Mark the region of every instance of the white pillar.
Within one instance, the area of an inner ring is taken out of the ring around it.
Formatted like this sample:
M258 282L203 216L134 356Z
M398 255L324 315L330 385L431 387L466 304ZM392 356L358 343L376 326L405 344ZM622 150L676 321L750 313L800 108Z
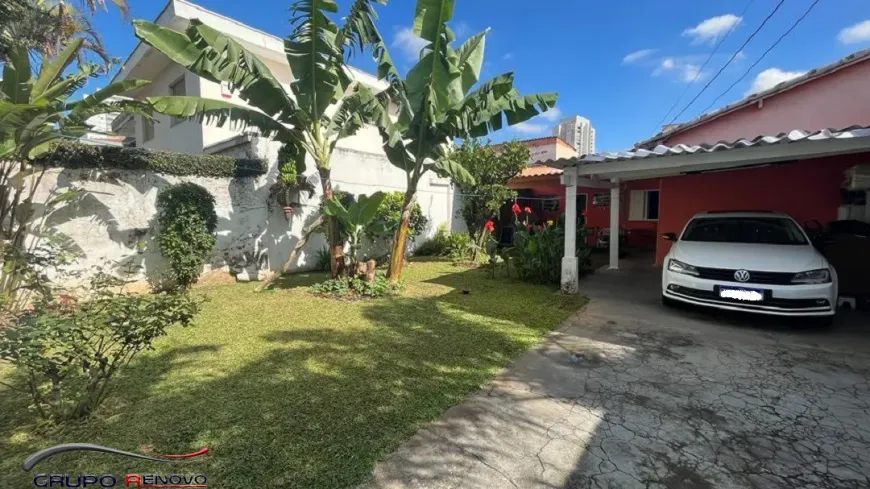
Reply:
M619 180L615 178L611 182L610 215L610 237L609 250L610 254L609 261L609 269L618 269L619 251L620 225L620 189Z
M561 287L564 292L569 293L578 293L578 284L579 264L576 255L576 230L577 218L576 197L577 193L576 188L577 177L576 172L576 167L569 167L564 170L562 177L562 182L565 186L565 221L564 254L562 261L561 276Z

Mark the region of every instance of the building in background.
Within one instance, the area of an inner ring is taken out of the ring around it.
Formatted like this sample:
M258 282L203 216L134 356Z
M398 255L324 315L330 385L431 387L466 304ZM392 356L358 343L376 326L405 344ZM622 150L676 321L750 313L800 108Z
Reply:
M588 119L580 116L573 116L561 120L558 125L554 127L552 134L561 138L573 146L579 155L591 154L595 152L595 130Z
M518 141L528 147L530 154L528 162L529 166L533 166L546 161L579 156L574 147L560 137L554 136L522 140ZM497 152L502 144L496 144L492 146Z

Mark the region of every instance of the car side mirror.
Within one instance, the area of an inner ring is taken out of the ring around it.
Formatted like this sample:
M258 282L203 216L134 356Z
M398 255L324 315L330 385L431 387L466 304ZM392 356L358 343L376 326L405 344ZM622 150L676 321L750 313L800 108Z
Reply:
M676 234L672 232L667 232L669 233L663 233L661 236L663 239L674 242L677 241L677 236Z

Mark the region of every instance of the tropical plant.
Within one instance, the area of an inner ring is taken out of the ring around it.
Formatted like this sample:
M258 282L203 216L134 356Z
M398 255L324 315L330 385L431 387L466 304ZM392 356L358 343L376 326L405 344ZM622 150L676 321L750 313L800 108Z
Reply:
M375 220L376 212L386 198L385 192L376 192L370 196L360 195L351 201L347 206L338 199L334 198L324 202L324 213L328 216L336 218L340 223L344 233L347 237L349 249L349 270L356 270L357 254L362 244L362 240L367 231L372 234L373 227L380 226Z
M389 88L380 94L381 108L376 119L384 144L384 149L391 163L407 173L407 182L401 222L395 234L388 276L393 282L400 278L413 204L420 179L429 169L460 182L472 182L474 177L451 156L453 138L480 137L502 128L506 119L508 125L517 124L553 107L558 96L554 93L522 95L513 87L513 73L501 74L471 90L478 82L483 62L486 31L473 35L455 50L449 45L456 38L447 24L453 16L454 0L417 0L412 32L426 42L418 61L402 80L383 42L377 42L374 51L378 66L378 76L389 83ZM398 108L398 117L393 121L387 109L386 101Z
M549 220L545 225L534 226L530 225L518 226L514 236L514 245L511 250L512 262L518 276L522 280L537 283L559 283L561 275L561 264L564 253L564 227L562 222L558 223ZM585 240L578 240L576 253L579 259L580 267L584 269L588 267L590 251L585 244ZM578 237L586 232L578 230Z
M33 408L41 418L54 422L87 417L106 399L111 381L140 352L150 347L155 339L165 334L167 328L174 324L189 325L199 308L200 301L185 294L154 294L132 295L123 293L124 280L99 272L91 280L87 298L79 301L67 294L51 302L40 301L31 309L16 315L7 327L0 327L0 359L8 362L18 370L23 388L15 385L3 384L30 396Z
M22 47L41 56L48 57L55 57L64 46L74 39L80 38L84 41L83 51L92 52L108 63L109 58L98 34L89 19L99 7L105 8L105 2L101 0L87 0L78 2L82 8L77 7L69 2L60 0L4 0L0 5L0 60L5 60L10 49ZM112 0L125 17L128 11L127 0Z
M70 96L90 78L104 75L109 67L90 63L76 63L77 69L67 75L68 68L74 64L85 40L78 38L68 43L58 55L52 58L42 58L35 74L27 47L16 46L9 50L3 65L3 77L0 81L0 250L4 264L0 272L0 297L11 299L23 284L21 270L28 268L21 263L26 258L28 249L38 245L39 235L25 247L26 236L33 234L44 222L47 208L74 197L75 193L58 189L46 203L36 204L33 199L47 167L32 164L32 159L50 150L52 145L63 139L76 139L90 130L86 121L94 115L116 112L136 112L149 116L147 105L133 101L106 102L110 97L150 83L142 80L129 80L113 83L77 101L69 101Z
M282 207L288 217L293 210L293 206L298 205L301 193L306 192L311 199L316 189L304 174L306 168L304 158L298 158L295 153L297 146L284 144L278 152L278 161L279 171L277 183L271 187L270 192Z
M404 193L400 191L394 191L386 194L386 198L378 209L375 216L375 221L382 225L373 228L367 233L367 237L372 241L380 239L391 239L394 235L400 224L402 211L402 205L404 197ZM415 202L412 209L410 224L410 231L409 239L412 241L425 231L428 221L423 213L419 203Z
M365 278L358 276L350 277L344 276L330 279L324 282L311 286L311 292L318 295L342 299L352 299L375 298L394 295L402 288L397 284L393 284L388 281L384 272L379 270L375 274L372 280L368 282Z
M482 244L480 232L487 221L496 218L505 201L514 199L517 193L507 186L508 181L526 168L529 157L529 148L517 140L501 144L497 152L491 145L482 145L478 139L465 140L452 155L453 159L469 172L474 179L473 183L462 181L456 182L457 188L462 194L460 213L464 220L467 228L477 243Z
M292 32L285 41L286 57L294 77L288 94L264 62L234 39L194 19L183 33L142 20L133 21L137 37L197 75L213 82L227 82L250 107L244 107L224 101L188 96L161 96L147 98L156 111L178 117L192 117L221 125L228 121L258 128L263 135L295 148L294 154L300 161L311 156L319 172L324 200L333 198L330 159L337 141L354 134L364 125L377 105L370 90L351 76L345 61L357 50L362 50L371 43L383 44L374 25L374 3L384 4L386 0L355 0L340 27L329 16L339 11L335 0L298 0L290 7ZM335 277L341 271L343 250L338 220L329 218L328 235L332 258L331 269ZM291 265L291 257L283 264L285 273Z
M156 239L162 254L170 264L171 280L175 286L185 289L197 281L203 265L210 256L216 241L215 232L217 225L217 215L215 211L215 198L204 188L194 183L186 182L164 188L157 194L157 220L159 227Z

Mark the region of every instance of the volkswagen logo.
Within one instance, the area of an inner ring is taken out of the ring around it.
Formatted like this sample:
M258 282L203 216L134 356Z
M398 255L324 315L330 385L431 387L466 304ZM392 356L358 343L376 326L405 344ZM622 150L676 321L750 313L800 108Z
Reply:
M740 282L746 282L750 280L750 273L746 270L738 270L734 272L734 279Z

